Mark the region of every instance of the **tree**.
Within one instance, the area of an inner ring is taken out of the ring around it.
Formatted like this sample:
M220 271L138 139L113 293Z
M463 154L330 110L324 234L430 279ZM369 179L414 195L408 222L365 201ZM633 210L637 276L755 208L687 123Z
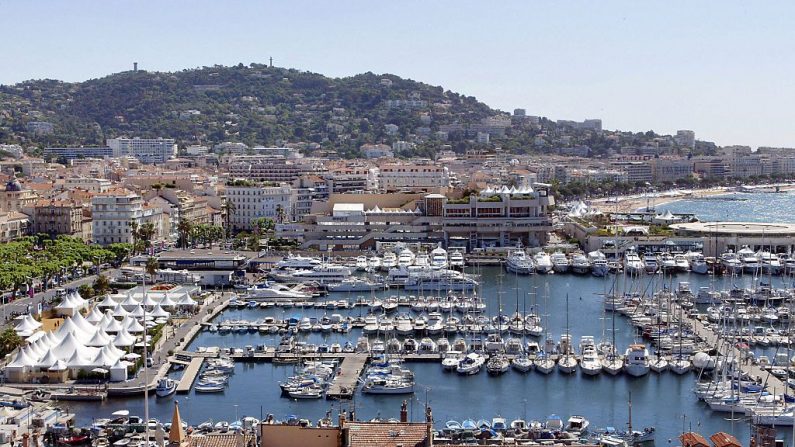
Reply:
M23 340L15 331L11 326L3 331L0 335L0 356L4 356L8 354L23 344Z
M91 285L87 284L84 284L79 287L78 288L78 292L82 297L86 298L90 298L94 296L95 296L95 291Z
M155 276L157 272L159 265L157 258L153 257L149 257L146 262L145 268L146 272L150 275L150 278L153 284L155 281Z
M100 274L95 281L93 285L94 292L98 295L102 295L107 292L110 288L110 282L106 276L102 274Z
M224 202L223 209L223 214L225 225L226 233L227 237L231 237L231 225L230 223L232 215L236 209L236 205L227 198Z
M177 233L178 231L180 245L182 249L186 249L188 242L188 238L190 237L193 225L188 220L184 219L180 219L180 220L177 226Z

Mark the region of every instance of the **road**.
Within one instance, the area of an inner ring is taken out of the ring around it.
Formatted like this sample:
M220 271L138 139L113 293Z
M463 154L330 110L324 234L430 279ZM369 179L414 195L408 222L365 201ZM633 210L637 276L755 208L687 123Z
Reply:
M0 305L2 316L2 325L3 327L9 323L11 316L14 312L21 314L27 313L28 304L31 306L31 310L35 310L35 306L39 303L46 303L55 295L55 291L59 288L66 289L75 289L86 284L93 284L97 276L95 275L90 275L72 281L50 289L45 292L37 293L32 297L25 295L11 302ZM111 269L100 272L109 278L117 277L120 271L117 269Z

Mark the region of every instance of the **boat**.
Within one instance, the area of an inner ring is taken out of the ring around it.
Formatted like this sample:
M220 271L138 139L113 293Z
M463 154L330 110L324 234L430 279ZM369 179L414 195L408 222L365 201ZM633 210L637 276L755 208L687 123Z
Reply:
M511 364L512 368L520 372L524 373L530 371L533 367L533 361L525 354L520 354L512 359Z
M596 277L601 277L606 276L609 270L608 263L604 254L601 251L597 250L588 253L588 259L591 265L591 274Z
M579 437L587 433L590 424L589 420L582 416L573 415L569 417L569 418L565 427L565 431Z
M703 254L699 252L688 251L685 256L689 263L690 271L697 274L708 274L708 267L706 260Z
M447 251L440 246L430 252L430 264L431 268L436 269L447 269L449 264Z
M156 396L161 398L169 396L176 392L177 384L175 380L168 378L162 378L158 380L156 389L155 390Z
M378 290L383 290L385 287L385 283L356 277L352 277L344 279L340 282L328 285L327 288L330 292L368 292Z
M288 256L276 263L275 268L278 269L312 269L322 264L320 259L313 257L307 257L289 254Z
M304 291L299 287L289 287L283 284L271 282L265 282L247 288L245 292L246 298L253 299L258 299L277 300L281 299L290 300L295 300L302 299L307 300L312 298L312 294Z
M451 371L455 370L458 366L464 359L465 355L459 351L448 351L444 356L441 363L443 370L447 371Z
M543 374L548 374L552 372L556 366L556 362L549 357L544 351L540 351L537 355L534 362L535 370Z
M644 266L643 262L638 255L634 250L629 250L625 252L623 263L623 266L626 273L632 275L638 275L644 270Z
M568 272L570 267L570 263L568 257L563 252L557 251L550 256L550 260L553 265L553 270L557 273L563 273Z
M778 275L782 273L783 269L782 263L778 257L774 254L768 251L761 250L757 254L761 265L762 273L766 275Z
M684 356L676 356L670 363L670 370L676 374L681 375L686 373L690 371L692 367L692 363L689 359Z
M672 254L667 252L661 254L659 258L660 268L663 272L672 273L676 271L676 262Z
M366 379L362 388L362 392L366 394L412 394L414 391L414 381L403 378L399 378L392 376L381 377L371 376Z
M677 272L688 272L690 269L690 263L684 255L680 253L681 254L675 254L673 258L675 263L674 270Z
M662 356L658 353L649 363L650 369L651 370L657 373L663 372L669 368L669 362Z
M650 371L649 356L648 350L644 344L633 344L628 347L625 354L624 369L626 373L634 377L639 377L645 375Z
M491 356L486 364L486 368L489 375L500 375L508 371L511 363L505 355L500 354L496 354Z
M602 369L602 365L595 347L590 346L582 350L582 358L580 364L580 368L584 375L598 375Z
M577 253L572 257L571 264L571 269L573 273L578 274L587 274L591 269L591 264L586 255L582 253Z
M728 252L721 254L720 259L720 263L722 267L727 273L732 274L738 274L742 273L743 269L743 264L739 257L733 251L729 250Z
M460 250L454 250L449 253L449 266L452 268L463 268L465 265L465 260L463 255Z
M380 269L384 271L388 271L393 268L397 266L398 262L397 255L389 250L388 252L384 253L383 257L382 257L380 265Z
M194 387L195 393L216 393L225 391L225 385L219 384L207 383L209 384L199 384Z
M360 271L367 271L368 269L368 260L366 256L362 255L357 257L356 256L355 265L357 270Z
M535 267L532 260L523 249L516 249L509 252L505 265L506 271L517 274L525 275L534 273Z
M399 253L397 259L397 267L402 267L404 268L413 265L415 260L415 256L413 252L407 248L403 248Z
M740 250L737 251L737 255L741 262L743 267L743 270L747 273L757 273L761 266L759 258L754 250L753 250L747 246L743 246Z
M657 272L659 268L657 257L652 253L645 253L643 256L644 269L646 273L653 274Z
M460 291L473 290L479 283L469 275L464 274L455 270L445 269L439 269L435 270L428 269L410 272L404 284L404 290L421 291Z
M350 268L342 265L328 263L324 263L309 270L301 269L270 272L277 280L285 282L316 282L321 284L338 283L351 276L352 272Z
M540 251L533 256L533 262L535 266L536 271L543 274L552 272L554 267L551 260L550 255L542 251Z
M463 375L473 375L478 373L485 362L484 356L476 353L471 353L466 355L456 368L457 373Z

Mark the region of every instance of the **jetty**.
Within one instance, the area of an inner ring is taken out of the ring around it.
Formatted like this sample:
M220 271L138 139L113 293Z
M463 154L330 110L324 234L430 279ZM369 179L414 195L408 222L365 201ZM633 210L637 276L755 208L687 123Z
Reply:
M197 356L191 359L183 374L177 387L176 392L181 394L188 393L193 385L198 374L204 364L205 358Z
M342 361L338 368L337 372L332 381L326 394L326 399L351 399L357 387L359 379L369 358L368 354L360 353L362 354L346 354L342 356Z

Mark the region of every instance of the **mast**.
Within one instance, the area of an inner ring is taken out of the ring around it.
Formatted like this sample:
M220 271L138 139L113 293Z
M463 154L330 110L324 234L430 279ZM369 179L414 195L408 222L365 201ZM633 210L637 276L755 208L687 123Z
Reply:
M632 428L632 406L631 391L629 391L628 406L628 431L630 436L632 436L633 429Z

